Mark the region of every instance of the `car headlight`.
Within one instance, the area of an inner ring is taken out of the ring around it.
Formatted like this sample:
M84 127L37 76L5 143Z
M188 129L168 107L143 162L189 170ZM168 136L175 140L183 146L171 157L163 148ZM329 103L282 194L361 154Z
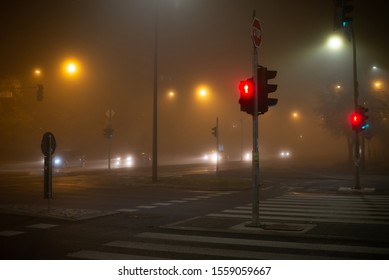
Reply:
M62 163L62 159L58 157L54 158L54 165L56 166L60 166Z

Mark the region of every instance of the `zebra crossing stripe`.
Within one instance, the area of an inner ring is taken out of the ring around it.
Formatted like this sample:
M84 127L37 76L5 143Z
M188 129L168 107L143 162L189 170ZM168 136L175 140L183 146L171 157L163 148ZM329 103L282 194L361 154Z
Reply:
M319 215L322 217L333 217L346 219L351 218L355 218L356 216L357 215L349 214L350 215L344 214L339 214L337 211L336 213L323 210L317 210L313 209L308 212L307 211L301 212L295 211L292 209L282 209L286 211L279 212L272 210L274 209L269 210L271 211L262 209L263 210L262 212L260 207L260 214L266 215L267 214L278 215L293 216L312 217L316 217ZM389 218L386 216L367 215L359 214L357 219L385 220L389 222ZM241 210L224 210L221 212L226 213L248 214L252 212L251 211Z
M9 237L22 234L26 232L17 231L9 230L2 230L4 231L0 231L0 236L7 237Z
M376 247L356 246L345 245L337 244L338 245L329 244L296 242L278 241L260 240L244 239L234 238L218 237L194 235L185 235L164 233L144 232L135 236L144 238L180 241L186 241L200 243L225 244L232 245L239 245L255 247L268 247L273 248L294 249L313 250L331 252L363 253L370 254L376 254L389 255L389 248Z
M297 205L310 206L308 205L317 206L330 206L335 205L338 207L348 208L352 206L354 207L358 207L363 208L369 207L367 203L366 202L362 202L342 201L335 201L315 200L283 199L277 198L279 199L269 199L265 201L260 201L260 203L264 204L268 204L291 205ZM387 203L383 203L369 202L372 204L378 209L388 209L388 206L389 202Z
M96 251L87 250L83 250L81 251L67 254L68 257L76 258L80 259L99 260L159 260L163 258L156 258L147 256L124 254L119 253L115 253Z
M315 198L320 199L337 199L342 200L344 199L350 201L350 200L363 201L369 200L382 201L389 201L389 196L385 195L374 195L354 196L342 196L336 195L338 196L330 195L317 195L319 194L312 196L307 196L304 198L309 199ZM282 196L284 197L294 198L297 196L293 195L288 194L284 195ZM305 197L301 197L299 198L303 198Z
M381 211L367 208L359 209L351 210L353 209L347 210L343 210L343 208L325 207L316 207L313 210L312 207L297 206L293 206L293 208L288 207L270 206L272 205L267 206L263 206L259 205L259 209L265 211L279 211L298 212L302 212L306 213L307 211L311 212L322 213L328 213L329 209L333 213L345 214L362 215L370 214L373 216L378 215L376 216L381 216L385 217L385 215L389 221L389 211ZM235 210L249 211L251 212L252 207L246 206L240 206L235 208Z
M362 224L388 225L389 225L389 221L382 221L362 220L358 220L358 217L355 217L355 219L349 219L351 218L345 219L328 218L314 217L289 217L281 215L280 216L274 215L263 215L259 212L259 217L264 220L271 221L287 221L310 222L318 222L339 223ZM249 219L253 216L250 215L238 214L212 213L207 215L209 217L219 217L230 218Z
M268 220L276 220L314 222L351 223L352 224L368 224L389 225L389 196L360 196L356 197L328 195L286 195L261 201L259 207L259 212L261 219ZM228 217L248 219L251 217L251 204L246 204L248 205L224 210L220 213L211 213L206 216L221 217Z
M175 245L154 243L150 243L127 241L123 241L119 240L104 244L105 246L129 249L135 249L139 250L164 252L186 254L194 254L198 255L228 258L240 259L244 258L253 259L277 259L282 260L286 259L293 260L297 260L301 259L301 255L293 254L276 253L264 252L245 250L235 250L215 248L201 247L196 247L181 245ZM334 258L315 256L304 256L304 258L311 258L316 260L327 259L332 259Z

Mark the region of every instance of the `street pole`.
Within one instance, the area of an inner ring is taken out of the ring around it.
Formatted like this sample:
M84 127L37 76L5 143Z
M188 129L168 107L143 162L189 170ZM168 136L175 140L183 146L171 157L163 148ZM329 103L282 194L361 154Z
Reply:
M258 75L258 70L257 72L258 64L258 53L257 48L253 43L253 56L252 67L254 83L254 97L253 128L253 140L252 163L252 180L253 184L252 189L253 187L252 214L252 226L256 227L260 226L259 217L259 158L258 135ZM254 9L253 16L254 20L256 13Z
M111 167L111 153L112 141L112 137L108 137L108 168L110 171ZM108 128L112 128L112 109L109 109L108 112Z
M240 121L240 155L241 155L240 159L243 163L243 118L241 118Z
M158 62L158 0L155 0L155 32L154 37L155 35L154 56L154 79L153 102L153 124L152 157L152 182L158 182L158 159L157 161L158 153L158 94L157 96L158 90L158 80L157 76L158 72L157 70Z
M352 24L349 25L351 31L351 35L353 47L353 73L354 95L354 110L357 111L359 107L358 102L359 92L358 88L357 69L357 64L356 45L355 34L354 29ZM354 158L355 170L355 189L361 189L360 182L360 148L359 135L359 131L357 128L355 131L355 147L354 154L355 160Z
M220 157L219 152L220 154L219 147L219 131L218 118L216 118L216 136L215 134L216 138L216 174L218 177L219 173L219 155Z

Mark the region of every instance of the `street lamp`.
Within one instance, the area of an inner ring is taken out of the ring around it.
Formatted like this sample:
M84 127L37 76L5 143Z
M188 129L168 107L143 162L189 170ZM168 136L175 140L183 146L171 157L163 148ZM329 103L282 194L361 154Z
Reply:
M377 80L378 81L374 81L373 83L373 87L374 91L381 91L383 88L383 84L382 82Z
M337 35L334 35L330 37L327 42L327 46L331 49L336 50L340 49L343 45L343 41L341 37Z
M64 61L62 65L62 74L63 72L64 76L69 77L69 78L78 76L80 73L80 68L81 68L80 64L77 60L73 59L68 59Z
M176 96L174 91L169 91L167 95L169 99L174 99L175 97Z
M299 119L299 113L295 111L293 112L292 113L292 119L297 120Z
M33 74L34 72L34 75L35 77L39 77L43 74L42 73L41 69L37 68L35 68Z
M158 158L157 160L158 154L158 26L159 18L158 14L159 8L159 0L154 0L155 9L155 13L154 34L154 63L153 76L154 74L153 81L153 112L152 145L152 182L158 182Z
M208 87L204 85L201 85L197 87L196 92L197 99L200 101L204 101L209 99L209 93L210 91Z
M67 65L66 69L69 74L74 74L77 70L77 68L75 64L73 63L71 63Z

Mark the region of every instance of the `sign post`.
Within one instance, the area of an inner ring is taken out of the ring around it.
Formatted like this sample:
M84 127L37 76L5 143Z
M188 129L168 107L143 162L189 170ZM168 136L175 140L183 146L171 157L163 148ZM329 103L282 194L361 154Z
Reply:
M52 156L55 151L56 147L56 141L54 136L51 132L47 132L43 135L41 143L41 150L44 156L44 199L48 199L48 208L50 211L50 200L52 197Z
M259 216L259 153L258 130L258 73L257 69L258 65L258 49L261 44L261 28L260 23L258 19L255 14L255 9L253 15L253 19L251 27L251 35L253 43L253 56L252 67L254 83L254 93L253 132L253 139L252 162L252 182L253 186L252 215L252 221L251 226L256 227L260 227Z

